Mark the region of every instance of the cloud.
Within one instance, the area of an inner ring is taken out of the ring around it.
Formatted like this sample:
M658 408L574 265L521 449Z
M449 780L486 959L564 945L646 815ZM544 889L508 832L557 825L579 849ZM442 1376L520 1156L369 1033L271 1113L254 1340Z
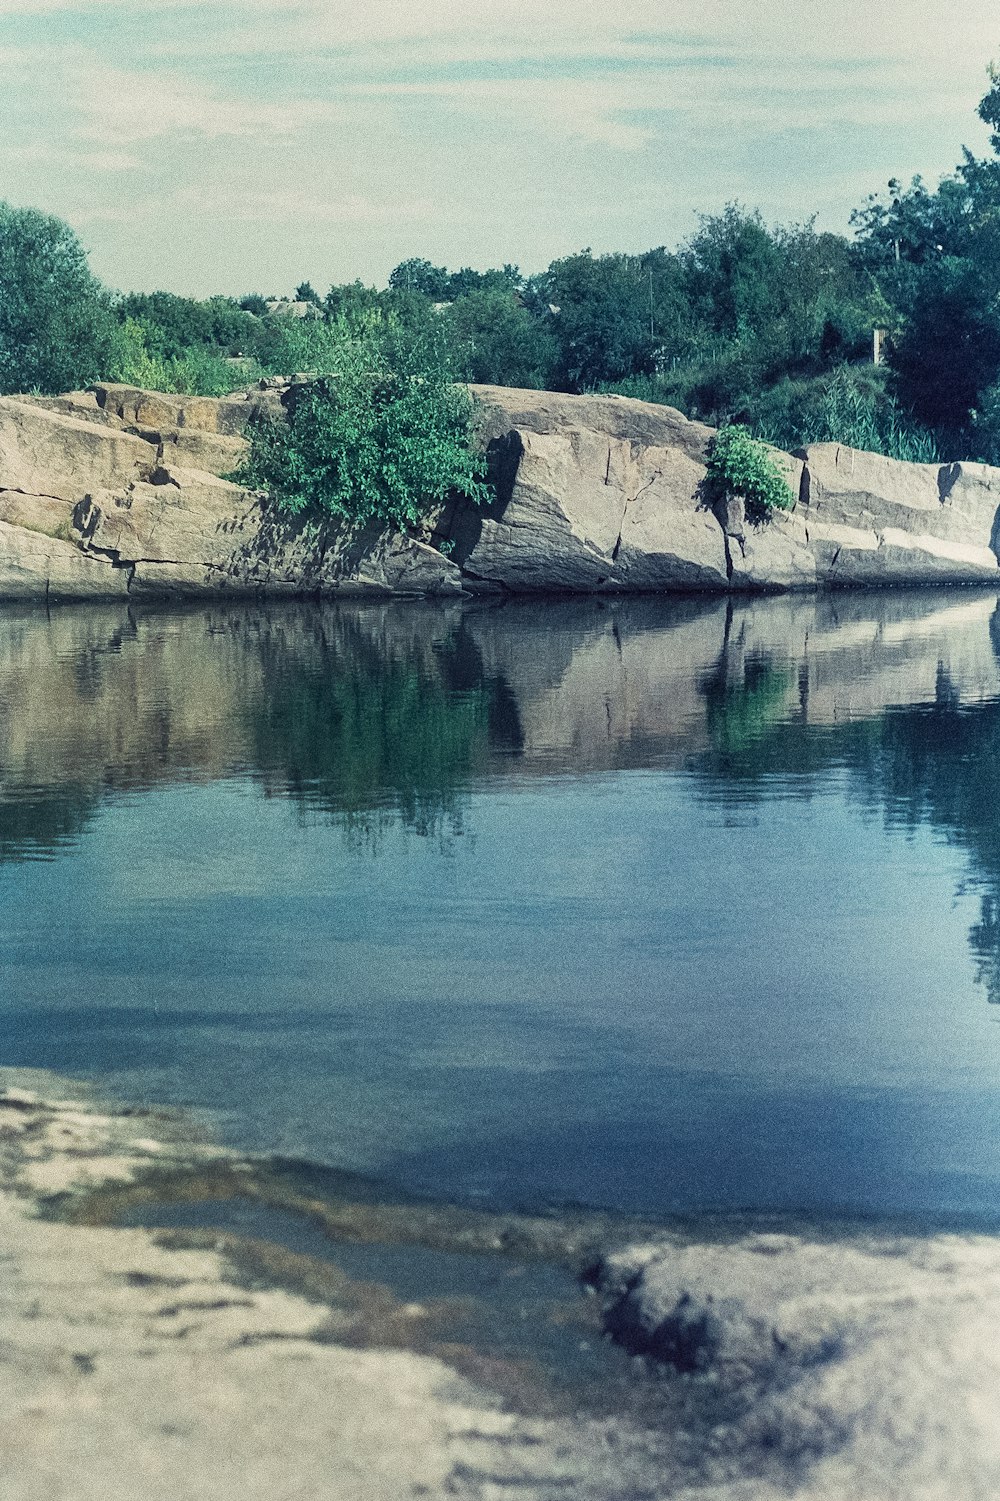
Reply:
M117 224L133 226L141 220L182 222L191 218L221 220L232 225L242 224L272 227L290 224L314 227L363 227L423 221L435 209L432 200L425 198L375 198L353 193L324 193L303 189L250 191L189 184L166 194L156 193L102 206L94 205L76 216L78 224Z
M291 134L344 119L344 108L333 101L300 98L282 101L249 100L240 93L223 94L195 79L158 72L129 72L122 70L72 69L66 80L68 103L83 117L77 133L92 139L120 138L124 141L145 142L179 132L212 138Z
M886 178L922 171L932 180L957 160L962 142L986 149L973 109L985 85L985 65L1000 39L994 0L970 0L946 13L939 0L827 0L811 7L789 0L626 0L456 0L369 0L364 7L304 0L0 0L0 150L6 194L91 226L98 266L114 284L242 285L254 276L272 286L280 275L377 278L408 253L486 264L512 258L531 268L583 243L610 248L675 242L691 229L694 209L711 211L735 196L776 218L802 219L819 206L829 227L845 227L851 206Z
M54 143L37 142L20 146L10 145L0 146L0 159L10 165L16 164L86 173L120 173L135 170L142 165L139 157L125 151L76 149L71 146L65 147Z

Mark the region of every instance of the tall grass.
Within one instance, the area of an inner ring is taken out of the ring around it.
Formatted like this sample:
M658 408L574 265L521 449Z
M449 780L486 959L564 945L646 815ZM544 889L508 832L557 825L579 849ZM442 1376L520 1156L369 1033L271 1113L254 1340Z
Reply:
M852 378L852 372L840 370L828 380L817 404L798 413L787 412L783 421L761 416L753 425L755 434L780 448L791 449L823 442L834 442L861 450L883 454L894 459L922 463L940 463L941 455L936 435L906 415L892 396L872 382Z
M928 463L942 462L939 437L907 414L887 388L883 373L871 366L844 366L831 373L800 379L786 378L767 388L754 390L752 381L742 379L738 361L728 366L714 360L708 367L679 366L653 376L639 376L600 388L634 398L678 407L689 415L703 416L705 409L700 400L712 379L721 381L715 394L717 409L706 418L718 424L739 422L764 441L786 451L821 442L835 442L905 461ZM731 392L726 401L719 371L731 378Z

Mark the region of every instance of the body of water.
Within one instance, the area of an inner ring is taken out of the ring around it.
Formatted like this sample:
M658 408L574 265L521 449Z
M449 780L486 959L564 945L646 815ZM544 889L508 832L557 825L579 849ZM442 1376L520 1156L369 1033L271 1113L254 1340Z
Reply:
M729 602L620 600L270 607L219 604L177 613L92 609L0 616L0 1060L92 1077L131 1098L207 1109L229 1141L382 1177L415 1192L501 1206L577 1203L656 1214L717 1209L1000 1216L1000 657L997 598L962 591Z

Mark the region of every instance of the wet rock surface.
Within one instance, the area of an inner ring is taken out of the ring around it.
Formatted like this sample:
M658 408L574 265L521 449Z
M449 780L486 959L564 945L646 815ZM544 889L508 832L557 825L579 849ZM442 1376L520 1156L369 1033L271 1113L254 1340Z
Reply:
M858 1231L846 1239L759 1232L716 1244L652 1243L609 1257L596 1272L610 1332L636 1354L729 1391L743 1411L715 1431L715 1441L751 1466L765 1452L789 1465L792 1494L813 1498L986 1498L1000 1494L1000 1244L993 1236L897 1234ZM712 1495L741 1498L780 1495L762 1475L758 1482L744 1477Z
M125 1190L153 1172L160 1186L172 1170L208 1176L241 1170L238 1158L202 1143L174 1117L109 1110L49 1077L8 1073L0 1076L0 1467L5 1498L98 1498L288 1498L304 1496L348 1498L555 1496L602 1498L665 1495L660 1479L661 1441L620 1421L523 1415L503 1394L532 1379L508 1363L477 1359L474 1350L443 1351L454 1359L416 1352L405 1330L427 1319L427 1310L312 1262L222 1234L184 1236L54 1221L45 1209L91 1203L97 1190Z
M65 1080L0 1070L0 1464L5 1498L266 1497L550 1497L572 1494L596 1501L680 1497L687 1501L831 1501L851 1494L886 1501L987 1500L1000 1492L999 1354L1000 1242L985 1235L748 1231L720 1222L656 1232L597 1216L524 1218L429 1205L388 1203L342 1174L338 1197L315 1201L299 1170L279 1169L216 1147L176 1114L107 1107ZM506 1253L589 1261L589 1319L633 1353L632 1373L607 1405L553 1398L535 1363L454 1339L455 1297L413 1283L428 1267L378 1248L409 1243L462 1251L463 1277L477 1255ZM126 1204L146 1206L169 1189L179 1202L277 1200L311 1211L312 1233L353 1241L367 1259L343 1264L228 1229L188 1232L109 1227Z

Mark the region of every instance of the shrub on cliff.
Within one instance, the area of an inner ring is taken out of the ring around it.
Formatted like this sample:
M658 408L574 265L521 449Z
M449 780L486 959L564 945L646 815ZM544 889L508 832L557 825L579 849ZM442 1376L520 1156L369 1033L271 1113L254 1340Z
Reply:
M311 511L337 516L357 525L376 522L403 528L418 525L432 507L455 492L479 503L485 498L485 457L475 449L472 430L473 408L468 394L453 384L442 339L427 335L410 337L398 329L382 327L344 338L332 353L327 372L296 392L287 421L261 420L251 432L251 452L237 476L242 483L268 491L280 508L291 515Z
M778 465L765 444L752 436L746 427L734 425L723 429L711 440L707 460L707 471L704 487L706 496L712 503L731 497L742 497L748 518L759 523L767 521L775 510L792 510L796 500Z
M0 201L0 393L36 390L56 393L88 384L104 376L111 356L115 327L108 297L88 267L86 252L72 229L61 220L32 209L20 209Z

